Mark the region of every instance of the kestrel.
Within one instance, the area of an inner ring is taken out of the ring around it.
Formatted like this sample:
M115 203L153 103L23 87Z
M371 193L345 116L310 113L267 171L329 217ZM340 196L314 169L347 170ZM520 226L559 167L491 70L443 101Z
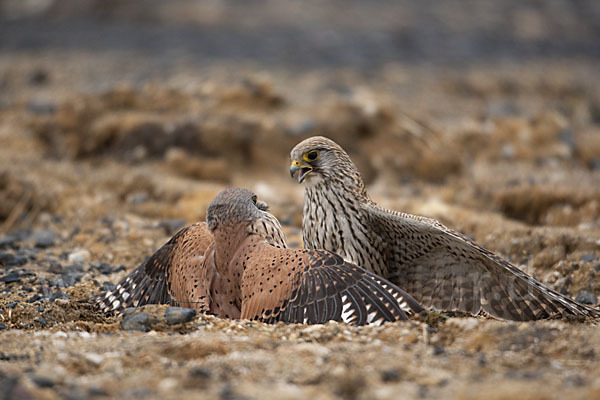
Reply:
M310 137L292 148L290 172L293 178L297 173L297 182L305 184L303 219L302 225L304 246L311 249L321 248L337 253L346 260L384 277L405 290L423 306L442 311L462 311L477 315L482 311L497 318L511 320L534 320L557 316L577 315L599 317L600 311L580 304L547 287L535 279L465 236L448 228L436 220L381 208L370 199L358 170L346 152L332 140L324 137Z
M313 324L334 320L356 325L371 324L407 319L407 315L423 310L414 299L388 281L344 260L340 256L325 250L295 250L287 248L280 224L252 192L244 189L226 189L214 198L207 210L207 222L195 224L179 232L147 261L119 283L114 290L100 297L101 308L108 312L155 302L192 306L201 311L222 317L247 319L273 323L278 321Z

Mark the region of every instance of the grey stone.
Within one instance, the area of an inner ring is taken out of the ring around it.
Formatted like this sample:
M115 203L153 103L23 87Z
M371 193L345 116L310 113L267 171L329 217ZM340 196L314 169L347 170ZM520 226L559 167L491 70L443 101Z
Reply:
M117 267L114 267L107 263L103 262L94 262L90 264L92 268L97 270L99 273L107 275L117 271Z
M197 378L210 378L212 374L210 370L206 368L197 366L199 367L194 367L190 369L189 374L191 376Z
M433 349L433 354L436 355L436 356L445 354L446 351L445 350L443 347L436 345L435 345Z
M6 275L1 278L0 277L0 282L9 283L21 282L21 278L25 275L18 271L12 271L7 275Z
M401 377L402 376L401 372L396 369L386 369L388 370L384 370L381 374L381 378L383 382L394 382L398 381Z
M598 303L598 299L593 293L583 290L578 293L578 294L575 299L575 301L576 301L583 304L594 305Z
M580 260L583 262L592 262L596 260L596 257L592 254L584 254L581 258Z
M104 291L112 291L117 286L113 283L108 281L101 283L101 290Z
M19 247L17 243L21 240L23 239L16 235L8 235L0 239L0 248L12 248L14 249Z
M42 296L40 294L36 294L27 300L27 303L33 303L42 300Z
M89 396L94 397L107 397L109 396L109 392L103 388L94 386L88 389L88 392Z
M48 230L44 230L40 231L37 231L33 233L31 237L35 246L39 248L46 248L54 245L58 239L57 234L52 231Z
M21 280L22 274L18 271L11 271L10 273L0 278L0 281L6 283L6 284L11 283L20 282Z
M55 114L57 107L54 103L41 100L33 100L27 103L27 110L33 114L41 115L48 114Z
M48 299L52 302L53 302L58 299L69 299L69 295L65 293L61 292L59 292L52 294L52 296Z
M39 387L44 388L48 388L52 387L56 384L55 383L53 379L47 376L43 375L35 375L32 377L32 381Z
M90 257L90 255L89 251L84 249L80 249L69 254L68 259L69 263L77 264L79 265L84 263L88 261Z
M29 75L29 83L36 86L44 85L50 82L50 75L48 71L44 69L40 68L36 68L36 69L32 71Z
M123 319L120 324L122 329L127 330L135 330L139 331L146 332L150 331L152 324L156 322L156 319L145 313L140 313L138 314L126 315Z
M175 324L188 322L192 320L196 315L196 310L189 308L171 307L166 309L164 314L166 321L168 325L173 325Z
M41 317L39 318L34 319L34 321L39 323L42 327L45 327L48 323L46 319Z
M1 264L7 267L18 266L23 265L27 263L27 257L6 252L0 252L0 264Z
M568 129L565 129L560 133L559 138L564 144L566 144L571 151L575 151L576 145L573 131L571 129L567 128Z
M49 267L48 271L51 273L56 274L62 274L63 272L63 268L61 264L59 263L52 263Z

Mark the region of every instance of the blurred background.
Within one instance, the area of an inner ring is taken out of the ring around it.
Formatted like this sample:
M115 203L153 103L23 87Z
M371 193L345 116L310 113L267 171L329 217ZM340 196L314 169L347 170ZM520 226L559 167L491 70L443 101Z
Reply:
M375 196L398 207L413 207L405 201L416 196L502 214L530 224L579 225L599 218L597 175L600 168L600 67L600 5L595 1L371 1L214 1L0 0L0 135L3 151L0 221L6 231L30 227L41 212L68 214L78 207L62 197L76 192L74 203L99 196L104 198L98 213L110 208L154 218L203 219L206 202L224 185L248 186L272 203L279 217L298 227L302 189L287 178L288 151L303 138L313 135L328 135L349 151ZM533 185L542 198L534 203L529 195Z

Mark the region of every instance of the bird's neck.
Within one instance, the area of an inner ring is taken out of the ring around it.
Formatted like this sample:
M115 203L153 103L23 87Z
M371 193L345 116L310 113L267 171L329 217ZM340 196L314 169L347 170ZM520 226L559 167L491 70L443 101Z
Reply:
M304 200L303 223L302 221L304 247L314 249L324 249L345 255L347 242L351 240L353 235L352 227L359 224L361 204L369 201L364 186L355 185L355 182L329 182L325 180L315 185L306 185Z
M246 226L230 225L232 226L223 226L214 232L215 254L215 262L218 267L220 275L228 275L232 272L235 273L235 271L228 271L230 262L238 249L249 235Z
M336 197L341 199L350 205L356 205L370 201L367 191L360 175L357 173L336 177L329 177L307 184L305 188L305 194L304 198L305 212L307 206L313 206L329 199Z

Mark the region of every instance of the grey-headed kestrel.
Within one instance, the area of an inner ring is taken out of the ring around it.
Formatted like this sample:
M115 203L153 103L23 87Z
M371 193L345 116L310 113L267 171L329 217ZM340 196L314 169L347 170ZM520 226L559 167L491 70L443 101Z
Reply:
M305 185L302 229L305 249L321 248L337 253L346 260L384 277L406 291L425 307L443 311L462 311L477 315L482 311L497 318L511 320L533 320L568 315L600 317L600 311L577 303L551 289L463 235L446 227L437 220L384 209L370 199L358 170L346 152L332 140L324 137L310 137L292 148L290 174Z
M286 248L284 235L277 219L267 211L263 203L257 202L256 195L245 189L226 189L214 198L207 210L207 223L195 224L183 229L144 263L118 284L115 289L97 297L102 309L107 312L120 312L124 307L137 306L149 303L168 303L187 306L222 317L247 319L273 323L278 321L314 324L333 320L359 325L407 319L407 315L421 311L419 304L407 294L388 281L344 260L336 254L323 250L295 250Z

